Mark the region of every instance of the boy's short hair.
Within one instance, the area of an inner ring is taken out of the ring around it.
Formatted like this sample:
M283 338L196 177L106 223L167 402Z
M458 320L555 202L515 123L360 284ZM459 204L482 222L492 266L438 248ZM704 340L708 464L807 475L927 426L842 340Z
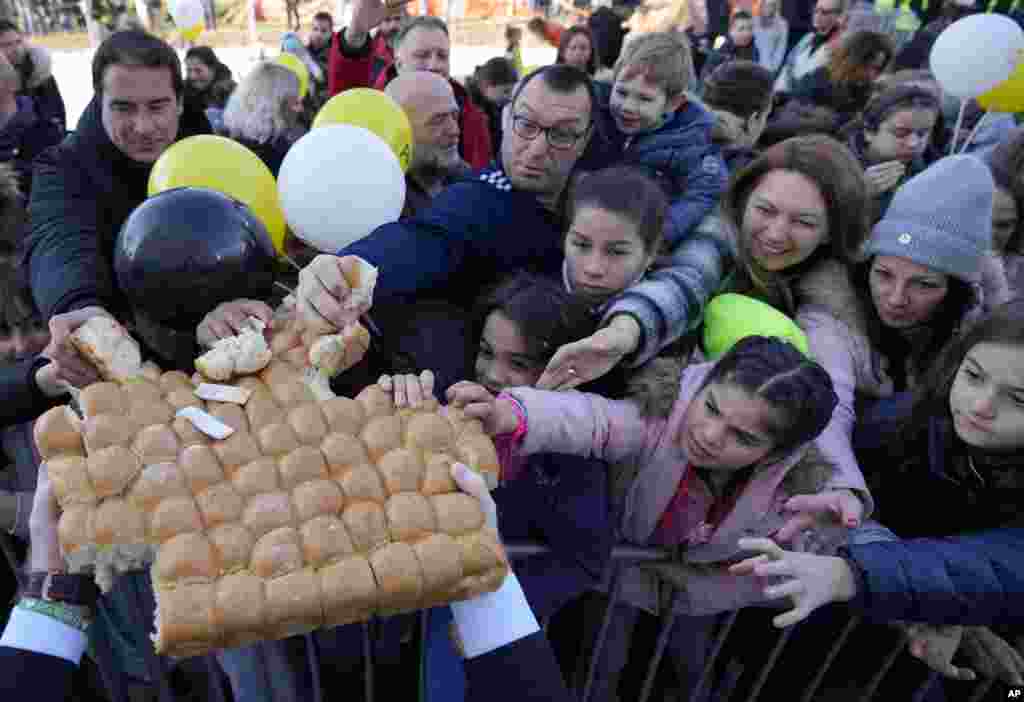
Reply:
M322 11L316 13L313 18L313 22L324 22L333 28L333 16L327 12Z
M628 80L640 74L650 82L663 88L668 98L674 98L682 94L693 83L694 75L692 53L689 43L685 37L675 32L655 32L641 35L629 42L623 49L613 70L615 81L621 77Z
M739 10L734 13L730 19L730 25L740 20L746 20L753 21L753 17L752 14L744 10Z

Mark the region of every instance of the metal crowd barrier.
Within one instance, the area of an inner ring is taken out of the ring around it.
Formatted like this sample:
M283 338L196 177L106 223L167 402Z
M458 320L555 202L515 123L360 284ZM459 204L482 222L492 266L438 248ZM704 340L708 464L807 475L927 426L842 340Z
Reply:
M621 574L638 563L662 560L668 555L665 550L622 545L613 549L605 581L609 583L607 605L586 670L583 686L573 690L579 702L590 702L598 662L607 639L614 607L620 597ZM713 641L710 653L690 698L701 699L701 694L710 693L709 700L728 700L730 692L719 694L712 689L715 668L741 610L736 610L725 617ZM848 619L826 652L822 662L803 691L789 698L811 702L850 636L862 621L854 615ZM648 702L654 689L655 679L669 641L669 637L677 616L670 607L661 617L653 656L649 662L637 702ZM149 641L153 594L135 578L121 578L117 587L127 587L137 615L131 618L139 640ZM758 700L766 682L790 641L801 631L801 623L783 631L757 672L745 700L751 702ZM176 702L168 681L169 660L155 654L152 647L143 647L157 702ZM893 667L906 644L905 638L897 637L868 683L858 690L857 702L868 702L873 699L883 680ZM113 651L101 646L96 652L101 678L113 702L129 700L117 670L113 669ZM362 624L362 641L364 668L363 681L366 702L375 702L373 647L373 621ZM322 702L323 696L320 681L320 658L317 643L311 633L305 636L307 658L314 690L313 702ZM222 686L220 667L213 656L207 656L205 661L211 684L207 698L213 702L226 702L228 696ZM512 562L548 552L548 548L540 544L508 543L505 548ZM967 702L978 702L987 695L995 681L988 679L977 682ZM933 672L915 691L912 702L919 702L939 680L939 675ZM675 591L672 597L673 605L682 593ZM680 702L689 699L683 691ZM425 624L425 611L420 620Z

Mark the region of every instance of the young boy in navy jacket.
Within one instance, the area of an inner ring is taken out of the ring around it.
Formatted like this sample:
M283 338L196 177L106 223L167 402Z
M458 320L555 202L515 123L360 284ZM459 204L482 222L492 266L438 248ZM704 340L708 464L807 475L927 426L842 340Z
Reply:
M662 184L671 203L665 234L669 248L673 249L694 230L697 224L714 209L727 182L728 173L717 146L712 142L711 133L714 119L703 107L687 98L686 91L694 81L691 51L686 39L674 33L663 32L640 35L625 46L614 69L614 82L607 103L602 101L596 117L598 131L582 161L580 168L591 170L621 162L644 167Z

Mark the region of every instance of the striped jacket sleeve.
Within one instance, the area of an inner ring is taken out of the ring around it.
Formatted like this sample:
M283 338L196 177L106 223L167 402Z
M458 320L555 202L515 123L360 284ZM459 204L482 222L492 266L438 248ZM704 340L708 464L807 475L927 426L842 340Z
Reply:
M696 228L676 246L667 259L639 282L626 290L609 304L603 314L602 324L607 324L615 315L626 314L633 316L641 326L641 337L637 350L625 362L629 368L642 365L655 356L666 346L677 340L700 323L706 303L717 292L725 277L727 266L731 265L732 252L719 217L716 212L704 217Z

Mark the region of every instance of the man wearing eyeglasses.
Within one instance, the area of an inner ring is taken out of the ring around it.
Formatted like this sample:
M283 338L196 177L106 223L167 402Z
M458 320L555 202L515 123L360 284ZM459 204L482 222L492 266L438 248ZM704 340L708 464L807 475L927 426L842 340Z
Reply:
M592 135L593 86L585 73L562 63L540 69L523 80L503 114L503 135L499 160L473 177L452 184L413 218L385 225L340 252L339 256L357 255L379 268L372 315L375 321L404 301L441 299L454 308L451 315L464 317L480 293L511 273L524 270L562 281L563 199L571 176ZM572 344L574 352L604 359L585 381L599 376L622 360L647 351L643 340L663 337L662 329L650 329L624 307L644 307L651 324L660 325L677 317L681 301L703 299L718 285L721 266L717 260L710 275L694 275L695 264L688 262L655 293L642 284L629 289L604 312L601 329L586 340ZM348 307L350 290L341 271L341 258L320 255L302 271L297 296L301 315L341 327L368 309ZM468 374L468 367L455 368L454 342L436 333L416 357L419 367L434 370L438 394ZM399 335L405 330L384 329L384 336ZM406 307L403 313L407 324L415 315ZM579 362L577 379L586 374Z
M817 0L814 8L812 20L813 31L804 36L790 51L776 80L775 89L777 93L789 93L797 82L803 77L828 63L833 48L842 32L846 14L849 7L849 0Z

